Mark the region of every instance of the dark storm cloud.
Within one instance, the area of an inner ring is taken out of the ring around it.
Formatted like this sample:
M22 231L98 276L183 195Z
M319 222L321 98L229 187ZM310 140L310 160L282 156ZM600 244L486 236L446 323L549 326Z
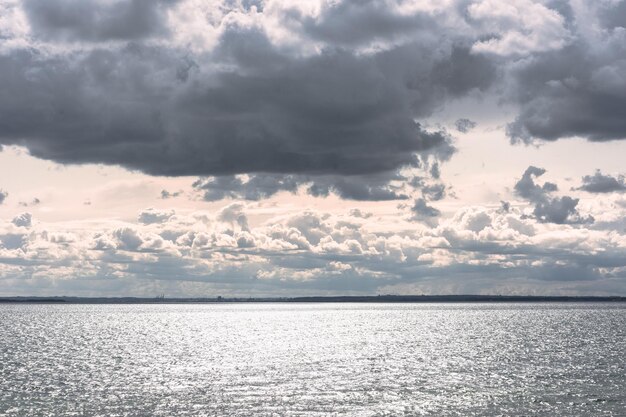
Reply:
M535 183L535 178L542 176L547 170L533 166L529 166L524 173L521 179L515 184L514 189L516 194L534 204L533 216L540 222L563 224L591 223L595 220L591 216L585 217L581 216L576 208L580 199L567 196L557 197L552 196L551 193L559 190L555 183L546 182L542 185Z
M4 191L5 190L0 189L0 205L4 203L4 202L8 196L8 192Z
M168 34L166 14L175 1L78 2L74 0L26 0L23 6L33 34L50 43L61 40L82 41L81 49L51 52L37 47L16 48L0 55L0 143L24 145L35 156L64 163L101 163L119 165L151 174L212 176L220 179L204 185L208 200L228 196L227 184L217 184L235 174L282 174L284 184L257 184L264 192L238 191L252 200L276 193L271 188L292 191L289 175L312 176L310 193L324 195L330 192L356 200L402 198L406 197L375 177L392 178L402 167L419 165L419 157L429 157L432 176L440 175L436 160L445 161L455 152L449 135L443 131L428 131L419 122L450 99L489 88L497 78L497 63L490 57L472 53L472 39L443 27L438 15L424 12L405 13L381 1L343 2L326 6L315 19L286 9L284 26L306 41L322 42L316 53L302 53L271 41L262 27L225 18L213 48L202 53L173 45ZM240 5L226 2L221 12L239 11ZM363 53L361 49L379 42L386 46ZM162 34L160 46L143 40ZM112 40L133 41L112 45L99 42ZM251 11L252 2L241 9ZM228 185L241 189L243 184ZM254 4L258 12L263 4Z
M177 0L133 0L117 1L87 0L24 0L23 7L33 32L36 36L47 40L54 39L70 41L85 41L92 42L116 40L135 40L168 33L165 14L167 7L173 5Z
M582 185L577 189L593 193L626 192L626 184L625 177L621 175L614 177L610 175L603 175L600 170L597 170L593 176L587 175L582 178Z
M4 93L0 102L1 142L26 146L34 156L66 163L99 163L116 164L158 175L218 175L253 172L328 174L366 174L388 171L416 163L416 152L447 160L453 151L449 136L443 132L428 132L412 119L417 115L427 113L445 94L445 85L440 85L440 91L426 91L426 100L411 106L412 95L422 93L419 85L406 89L407 79L398 78L388 59L378 55L363 57L340 51L330 52L304 59L276 56L262 34L237 32L231 40L225 38L217 55L240 69L207 74L195 71L185 84L176 78L176 69L184 62L176 52L132 44L119 50L97 50L53 58L30 51L21 51L0 57L0 88ZM255 44L256 55L242 50L251 42Z
M551 140L578 135L597 141L625 137L626 50L623 30L607 16L622 15L622 5L598 6L598 20L605 28L598 40L588 40L579 28L576 14L566 2L554 1L545 4L564 16L564 25L572 34L561 47L541 53L530 47L523 57L481 52L490 16L472 19L465 1L445 12L404 12L403 5L373 0L327 4L313 17L293 8L282 10L282 26L308 48L306 53L271 40L264 27L233 18L243 11L263 11L263 4L225 2L219 10L230 17L221 21L214 47L201 53L176 44L166 16L176 2L135 0L108 2L65 0L26 0L23 5L33 35L41 42L80 41L81 49L40 49L39 43L5 50L0 56L0 144L24 145L35 156L64 163L105 163L166 176L192 175L221 178L219 183L236 174L280 174L288 184L290 175L315 177L309 192L322 196L331 192L356 200L405 198L403 194L378 181L369 188L361 178L376 175L391 177L402 167L418 165L418 155L431 155L431 174L435 179L441 174L436 160L446 161L455 150L447 132L426 130L420 122L454 98L462 98L473 92L489 90L496 82L506 101L519 105L521 111L507 130L513 141ZM282 190L292 191L295 185L258 184L266 192L238 191L252 200ZM205 186L208 200L230 195L218 183ZM453 31L445 21L461 12L468 28ZM524 31L513 21L501 25L493 40L505 39L507 30ZM456 129L465 133L475 125L470 119L458 119ZM159 46L145 40L161 35ZM125 41L112 44L100 41Z
M513 141L550 140L577 134L598 141L624 137L624 38L619 29L624 2L597 6L597 18L607 32L595 44L577 32L576 16L567 2L552 1L545 4L565 17L565 27L574 31L571 42L562 49L534 53L517 62L470 51L481 36L452 32L442 25L443 15L429 12L400 13L400 5L374 0L325 4L315 18L292 9L283 10L285 27L308 39L322 43L321 53L308 56L295 54L270 42L262 29L233 23L224 24L214 52L196 55L169 46L148 48L141 39L167 34L166 12L176 1L125 1L27 0L22 4L34 35L46 40L71 40L86 41L131 40L139 42L117 49L96 49L82 53L49 55L30 47L1 56L2 93L24 93L17 103L0 103L9 122L2 120L1 142L25 144L36 156L64 162L103 162L163 175L219 175L256 172L327 174L362 174L390 171L411 163L412 153L446 147L447 139L436 132L427 132L413 120L426 117L451 97L461 97L475 89L487 89L507 67L507 100L520 104L520 115L507 129ZM357 49L400 39L399 45L364 54ZM457 128L463 132L474 126L469 119L458 119ZM457 9L465 14L468 2L460 2ZM466 22L480 29L479 22L467 17ZM222 7L236 9L240 6L226 2ZM248 12L252 3L241 5ZM263 4L253 3L262 12Z
M450 55L447 59L437 60L433 69L431 82L435 82L435 86L440 85L444 86L447 93L454 97L461 97L471 91L476 89L480 90L487 89L494 82L497 75L497 68L494 61L485 56L471 52L471 45L462 43L453 45Z
M626 53L626 33L623 28L625 19L626 2L621 2L589 4L592 15L573 17L565 6L558 9L566 19L567 26L573 31L570 43L559 50L538 53L514 66L510 74L513 88L507 99L516 102L521 106L516 120L508 125L507 131L512 141L529 143L536 139L551 140L567 137L579 136L594 141L626 139ZM594 19L593 9L598 8L597 36L589 37L582 29L590 24L585 19Z

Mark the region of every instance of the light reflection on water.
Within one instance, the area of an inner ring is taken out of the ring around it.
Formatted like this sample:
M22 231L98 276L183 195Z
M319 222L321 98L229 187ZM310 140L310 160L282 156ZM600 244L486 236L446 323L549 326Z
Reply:
M275 416L518 415L571 416L626 415L626 305L612 304L273 304L169 305L0 305L0 416L193 416L216 415L241 416Z

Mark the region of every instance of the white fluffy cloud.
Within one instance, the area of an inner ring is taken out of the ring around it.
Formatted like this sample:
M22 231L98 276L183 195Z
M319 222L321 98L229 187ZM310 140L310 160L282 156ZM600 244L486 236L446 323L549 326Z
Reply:
M489 39L476 42L472 50L506 56L511 55L524 55L536 52L543 52L562 48L567 42L570 34L566 27L565 18L557 11L548 7L542 3L529 0L500 1L496 0L483 0L469 5L467 9L470 18L479 22L480 28L491 35Z
M173 295L188 294L190 282L194 286L193 295L232 294L310 294L398 292L408 288L422 292L453 291L480 292L495 288L512 294L544 288L555 294L589 293L588 285L593 282L596 294L626 293L626 234L612 228L610 221L599 216L600 225L557 225L540 222L526 215L524 207L487 208L479 206L461 209L434 228L421 228L410 222L403 223L392 232L379 232L375 224L386 220L365 215L361 211L349 210L342 214L307 211L272 217L253 227L249 224L248 211L253 210L240 203L233 203L214 213L199 212L182 215L168 212L157 221L130 223L112 223L100 230L55 230L54 226L34 221L26 214L0 226L0 256L3 276L15 293L29 293L36 284L56 292L60 288L75 294L116 294L151 295L158 287ZM616 195L612 206L619 209L617 216L625 216L626 209ZM587 208L600 211L602 206Z

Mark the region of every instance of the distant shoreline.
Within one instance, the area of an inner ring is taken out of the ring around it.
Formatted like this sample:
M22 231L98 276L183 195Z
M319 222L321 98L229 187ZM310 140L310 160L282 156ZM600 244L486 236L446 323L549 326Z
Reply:
M23 303L44 304L212 304L235 303L456 303L473 302L494 303L561 302L626 302L626 297L616 296L517 296L495 295L380 295L378 296L317 296L295 297L210 297L168 298L163 296L151 298L143 297L73 297L69 296L37 297L26 296L12 297L0 297L0 303L7 304Z

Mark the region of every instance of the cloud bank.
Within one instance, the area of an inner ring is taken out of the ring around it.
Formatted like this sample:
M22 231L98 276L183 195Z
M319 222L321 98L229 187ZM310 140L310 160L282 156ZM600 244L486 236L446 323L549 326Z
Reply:
M0 271L4 281L15 294L27 294L39 287L41 294L65 293L80 294L129 294L149 296L163 292L171 296L179 294L208 295L328 294L339 293L367 294L409 292L414 293L502 293L605 294L624 293L626 278L626 236L614 230L616 221L626 219L626 206L616 195L611 201L612 211L597 205L591 210L599 219L592 228L585 224L557 225L526 215L523 208L511 207L507 210L476 206L461 209L434 227L417 227L408 221L392 227L389 218L377 218L356 209L334 214L311 210L283 215L275 215L256 225L251 225L249 217L256 208L235 202L214 212L195 212L186 214L150 209L140 212L136 222L117 222L104 225L97 231L74 228L70 230L36 221L28 212L0 225Z

